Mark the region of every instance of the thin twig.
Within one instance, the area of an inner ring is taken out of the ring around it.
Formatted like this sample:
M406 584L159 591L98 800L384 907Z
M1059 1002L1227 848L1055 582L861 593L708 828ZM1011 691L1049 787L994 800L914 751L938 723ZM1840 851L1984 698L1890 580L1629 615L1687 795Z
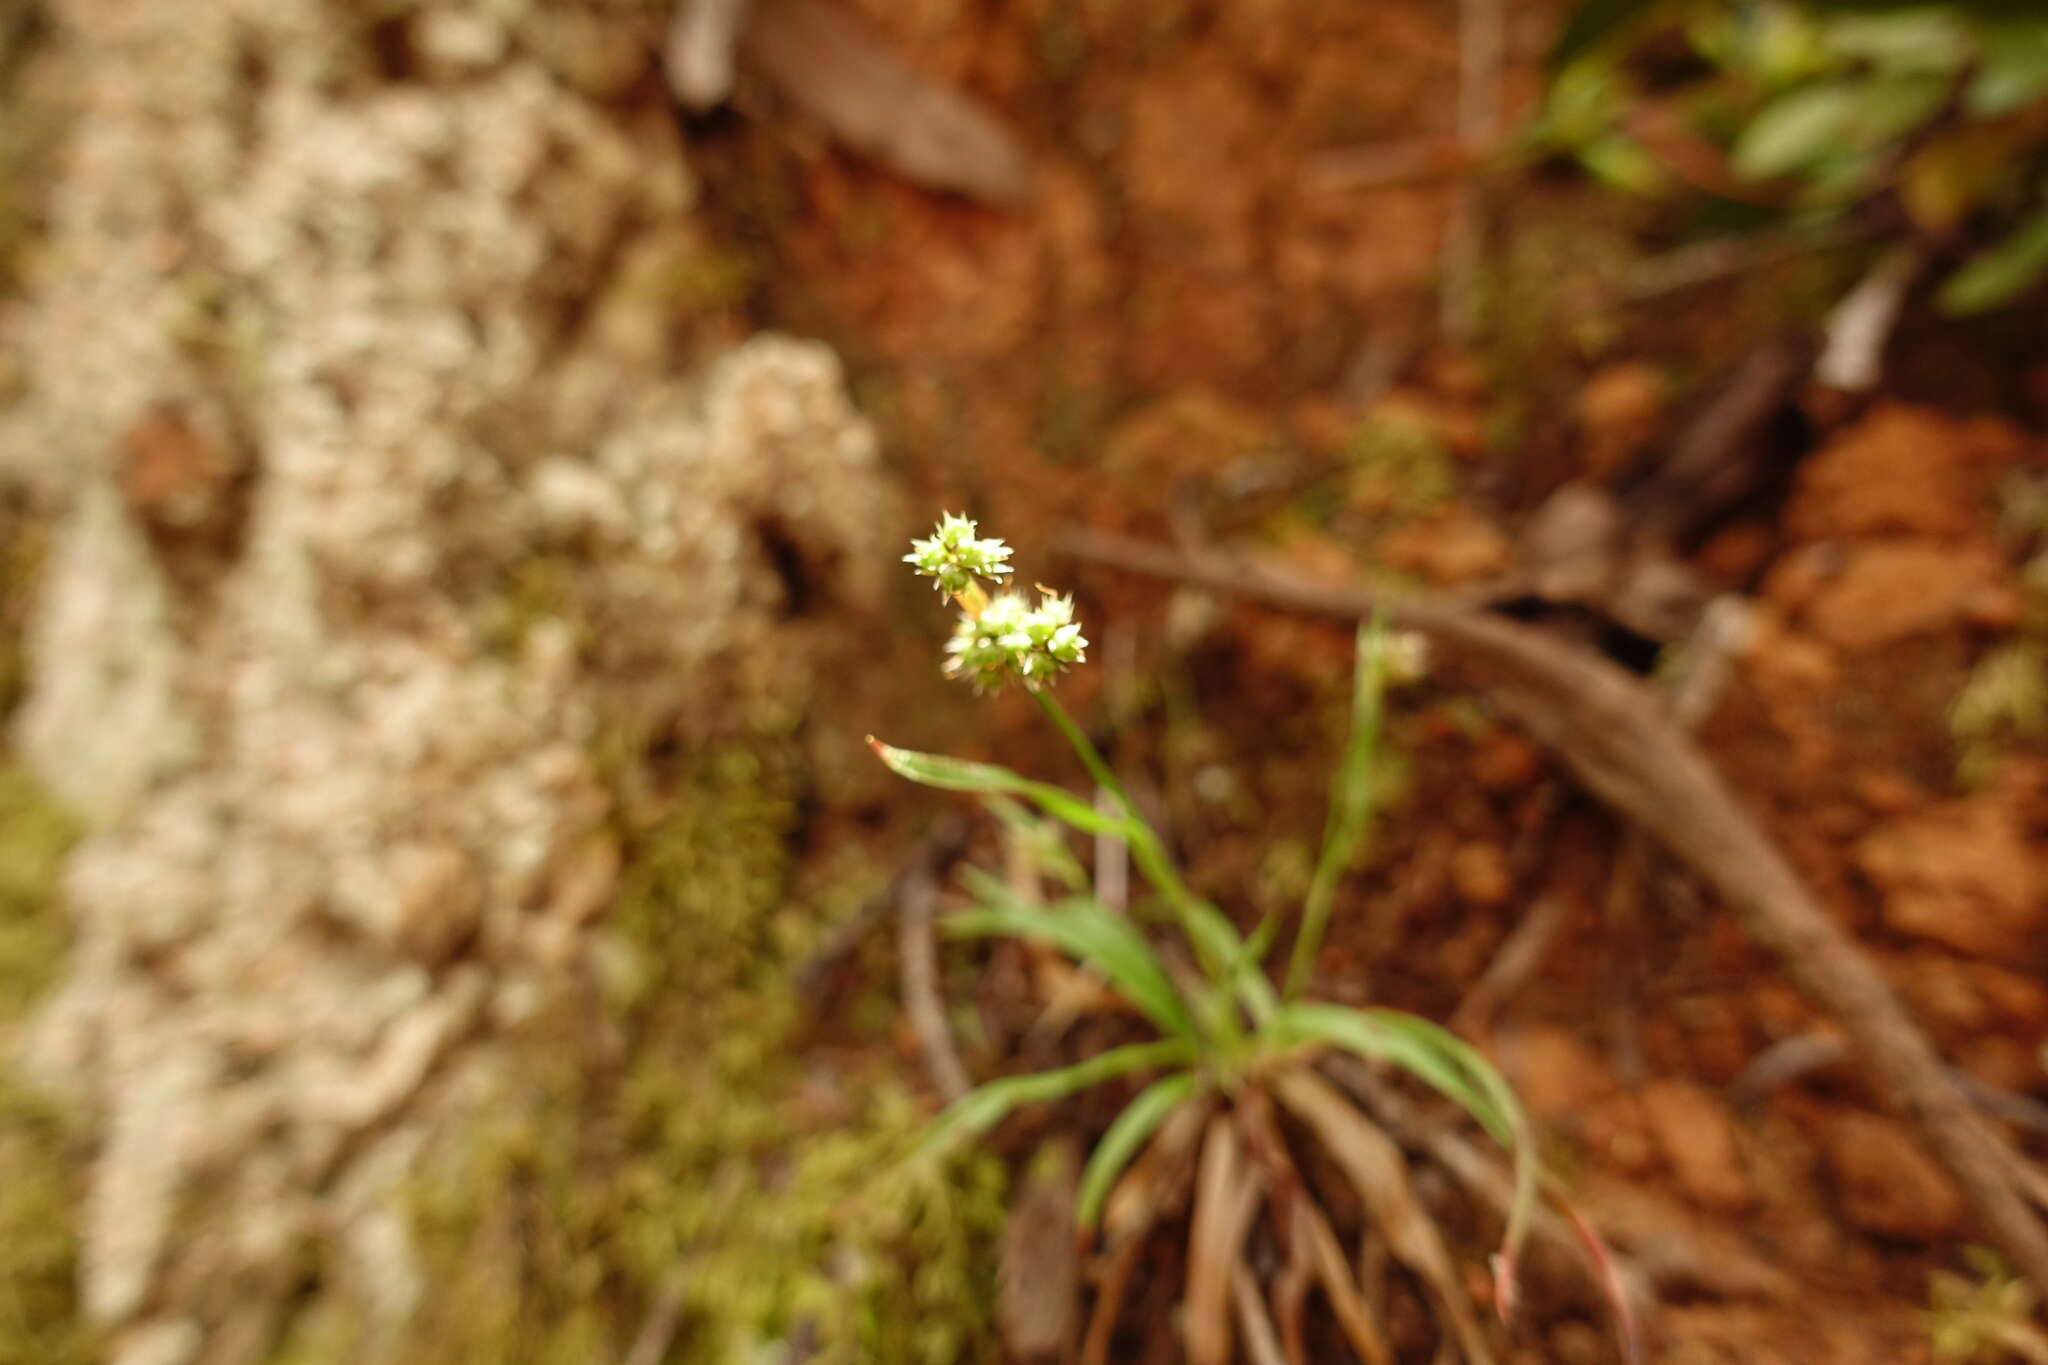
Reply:
M1846 1041L1834 1033L1815 1030L1781 1039L1757 1055L1728 1088L1729 1102L1739 1109L1757 1105L1770 1091L1847 1060L1851 1053ZM2010 1123L2031 1133L2048 1135L2048 1105L2027 1095L1995 1086L1960 1068L1951 1068L1951 1075L1975 1107L1986 1117Z
M814 999L830 970L855 951L900 905L909 879L921 869L932 875L959 855L966 845L967 822L949 814L940 818L912 852L897 875L883 889L867 899L835 927L825 941L810 954L796 970L793 981L798 1000Z
M1454 1029L1468 1035L1484 1035L1504 1002L1541 966L1560 937L1573 907L1570 898L1554 894L1541 896L1508 935L1482 975L1460 1003L1454 1015Z
M2009 1149L1983 1126L1928 1037L1911 1019L1870 959L1814 897L1778 848L1764 836L1705 757L1670 716L1662 698L1609 661L1520 624L1441 604L1425 596L1398 596L1329 585L1217 555L1185 557L1129 540L1093 535L1068 538L1067 551L1107 565L1272 601L1298 611L1354 623L1382 606L1395 624L1427 632L1456 657L1493 702L1565 759L1588 791L1637 824L1717 893L1751 937L1776 956L1794 982L1837 1017L1890 1098L1903 1109L1970 1199L1990 1232L2038 1292L2048 1297L2048 1232L2011 1174Z
M664 1278L640 1330L624 1360L624 1365L657 1365L666 1356L678 1329L684 1302L684 1279L682 1269L673 1270Z
M948 1104L966 1095L971 1086L955 1045L938 984L938 969L933 924L937 901L936 881L928 868L919 868L908 878L902 894L899 932L900 984L904 1008L918 1036L926 1066L937 1091Z
M1867 233L1863 230L1833 225L1825 229L1714 238L1680 247L1629 266L1617 283L1621 297L1630 302L1645 302L1673 292L1712 283L1790 258L1851 244Z
M1421 136L1334 147L1310 153L1301 164L1300 178L1303 189L1312 194L1387 188L1457 176L1471 169L1480 159L1462 140L1440 136Z
M1113 911L1123 913L1128 906L1129 851L1125 841L1105 831L1094 836L1093 860L1094 864L1093 887L1096 900ZM1095 793L1094 806L1098 814L1111 819L1121 814L1112 793L1098 786Z
M736 49L747 19L748 0L677 0L663 51L664 70L672 93L687 108L700 112L716 107L728 98L733 88Z
M1916 243L1906 243L1887 253L1835 307L1828 318L1825 346L1814 368L1819 381L1844 392L1859 393L1873 389L1883 374L1883 355L1908 292L1924 272L1930 256L1926 248Z
M1254 1365L1291 1365L1282 1351L1270 1317L1266 1309L1257 1281L1243 1261L1239 1260L1233 1267L1231 1275L1231 1293L1248 1355Z
M1458 140L1470 154L1492 146L1498 137L1505 52L1505 14L1503 0L1459 0L1459 43ZM1485 262L1485 200L1480 183L1468 178L1458 186L1442 252L1440 305L1443 330L1454 342L1469 342L1479 327L1481 281Z

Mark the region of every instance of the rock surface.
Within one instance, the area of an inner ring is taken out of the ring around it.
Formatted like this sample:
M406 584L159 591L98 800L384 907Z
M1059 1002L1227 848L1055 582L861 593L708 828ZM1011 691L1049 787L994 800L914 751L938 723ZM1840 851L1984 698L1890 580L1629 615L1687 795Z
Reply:
M871 602L895 526L869 428L849 408L836 358L816 344L762 337L695 375L673 280L689 261L692 185L670 126L603 102L633 80L638 53L578 39L541 5L453 3L377 31L348 4L67 0L52 7L85 93L53 209L48 276L4 337L26 357L27 396L0 419L0 476L29 479L69 504L33 631L18 749L93 826L67 870L74 964L29 1037L30 1068L92 1108L101 1134L83 1232L83 1296L121 1364L255 1361L268 1352L281 1306L320 1256L373 1320L401 1321L424 1292L395 1200L422 1136L486 1102L493 1036L565 986L617 868L602 834L609 800L589 752L602 723L689 734L744 693L754 708L798 705L811 668L781 564L835 565L833 592ZM521 590L561 559L578 568L552 597ZM396 43L406 80L378 69Z

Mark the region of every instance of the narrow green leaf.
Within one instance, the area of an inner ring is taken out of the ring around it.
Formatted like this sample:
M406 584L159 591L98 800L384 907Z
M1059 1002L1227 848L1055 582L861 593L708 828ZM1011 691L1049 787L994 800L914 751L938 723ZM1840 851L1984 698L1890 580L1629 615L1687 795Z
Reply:
M1965 95L1965 106L1971 114L1987 119L2013 112L2048 94L2048 17L2017 17L1986 24L1978 69Z
M1140 1070L1186 1064L1194 1059L1194 1048L1183 1039L1170 1039L1113 1048L1072 1066L993 1081L971 1090L936 1117L912 1159L937 1154L961 1139L988 1131L1019 1106L1056 1100L1105 1081Z
M1003 766L897 748L868 737L869 746L892 771L909 780L935 788L976 793L1021 796L1054 817L1088 833L1107 833L1128 839L1131 831L1127 818L1104 815L1087 802L1060 787L1026 778Z
M1199 945L1228 974L1231 992L1240 998L1254 1021L1263 1024L1272 1017L1279 1004L1278 996L1257 962L1248 957L1244 941L1230 922L1212 903L1201 901L1194 904L1188 918L1188 931L1199 938Z
M1948 93L1948 78L1938 75L1909 73L1805 84L1770 101L1742 131L1730 153L1730 166L1745 179L1764 180L1797 172L1811 175L1826 171L1833 181L1857 181L1865 172L1862 160L1925 122L1939 110Z
M1106 1131L1087 1162L1078 1188L1077 1221L1081 1227L1092 1229L1115 1182L1147 1140L1176 1107L1195 1094L1200 1079L1192 1072L1184 1072L1157 1080L1133 1099Z
M2001 242L1978 254L1944 283L1937 296L1940 307L1952 314L1969 314L1985 311L2009 302L2048 274L2048 212L2035 216Z
M1591 174L1604 183L1627 192L1647 197L1660 193L1670 186L1671 177L1660 162L1636 140L1622 133L1613 133L1589 140L1575 151L1579 161Z
M983 906L947 916L941 923L948 933L969 936L1003 935L1045 940L1101 972L1166 1034L1192 1040L1198 1036L1194 1021L1162 960L1133 924L1093 901L1075 897L1050 907L1034 907L1017 900L983 874L975 888Z
M1089 879L1079 860L1068 846L1059 827L1005 795L987 795L982 802L997 819L1021 840L1040 870L1070 892L1081 892L1086 889Z
M1603 45L1622 31L1660 7L1660 0L1582 0L1569 16L1549 54L1548 65L1553 72L1563 69L1580 57Z
M1495 1067L1472 1046L1439 1025L1406 1012L1387 1009L1359 1010L1325 1003L1299 1002L1286 1005L1272 1026L1283 1041L1322 1043L1403 1068L1465 1109L1499 1143L1513 1154L1516 1192L1509 1212L1505 1250L1510 1260L1525 1238L1538 1187L1538 1178L1529 1123L1516 1095Z
M1861 90L1851 83L1825 83L1799 87L1771 101L1747 124L1731 151L1730 164L1737 174L1752 180L1765 180L1806 168L1823 157L1841 151L1859 114Z
M1362 1010L1320 1002L1289 1002L1273 1026L1286 1041L1320 1043L1403 1068L1464 1108L1504 1146L1511 1141L1511 1126L1486 1091L1474 1082L1456 1056L1424 1030L1450 1037L1447 1032L1418 1018L1389 1010ZM1403 1026L1410 1022L1424 1026L1423 1031Z
M1297 997L1305 985L1319 951L1338 882L1351 866L1362 843L1373 809L1374 769L1383 712L1386 636L1384 614L1377 611L1356 632L1351 717L1346 747L1335 775L1323 846L1311 883L1287 974L1284 997Z
M1827 51L1845 62L1864 63L1885 72L1912 71L1947 73L1958 70L1975 56L1976 44L1969 24L1954 7L1943 5L1911 5L1890 12L1831 16L1819 27L1820 40Z

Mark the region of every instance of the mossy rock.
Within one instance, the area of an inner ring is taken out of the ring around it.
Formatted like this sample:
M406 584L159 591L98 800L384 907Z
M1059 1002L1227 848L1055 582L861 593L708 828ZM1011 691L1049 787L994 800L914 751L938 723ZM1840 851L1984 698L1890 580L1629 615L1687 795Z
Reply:
M1005 1209L1002 1164L984 1152L945 1165L905 1163L928 1118L898 1072L884 1038L833 1036L833 1058L806 1057L792 967L823 932L828 917L790 899L791 841L796 819L794 755L734 749L697 760L671 800L627 796L626 859L603 982L525 1027L507 1072L520 1077L493 1118L425 1161L414 1179L411 1211L430 1290L401 1341L373 1346L338 1314L308 1316L285 1354L293 1362L374 1358L408 1365L459 1359L554 1365L623 1358L650 1320L672 1322L667 1365L775 1359L776 1342L808 1342L812 1361L928 1365L992 1358L993 1250Z
M0 1365L64 1365L96 1359L91 1333L81 1324L75 1290L75 1213L82 1190L85 1163L81 1143L62 1113L7 1072L4 1053L10 1029L55 979L67 938L54 895L62 860L75 836L75 825L22 769L0 757Z

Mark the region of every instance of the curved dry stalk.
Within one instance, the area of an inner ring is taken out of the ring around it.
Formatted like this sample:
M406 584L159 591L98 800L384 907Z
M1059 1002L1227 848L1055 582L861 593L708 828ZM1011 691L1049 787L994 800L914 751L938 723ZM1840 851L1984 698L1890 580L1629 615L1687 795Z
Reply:
M1288 1277L1300 1268L1303 1280L1320 1282L1342 1329L1366 1365L1392 1365L1392 1355L1348 1263L1337 1236L1302 1181L1281 1134L1271 1101L1260 1088L1246 1087L1235 1110L1253 1157L1270 1175L1268 1204L1275 1228L1288 1249ZM1290 1289L1281 1313L1283 1336L1290 1360L1304 1360L1301 1305L1302 1291Z
M939 988L933 921L937 903L937 885L929 869L919 867L906 881L900 898L900 987L904 1009L915 1028L932 1082L943 1099L950 1104L964 1097L972 1087L955 1045Z
M1189 1365L1231 1365L1233 1347L1231 1281L1240 1266L1241 1248L1263 1194L1264 1182L1259 1171L1247 1167L1238 1128L1230 1116L1219 1114L1209 1121L1197 1177L1183 1308L1185 1345Z
M1232 1297L1248 1354L1254 1365L1302 1365L1298 1357L1291 1359L1283 1354L1274 1326L1264 1304L1258 1283L1247 1265L1240 1258L1234 1264L1231 1276Z
M1291 1068L1277 1077L1272 1086L1275 1095L1310 1128L1356 1189L1373 1223L1380 1228L1394 1254L1431 1288L1448 1331L1469 1365L1493 1365L1494 1357L1434 1220L1416 1198L1409 1183L1406 1163L1397 1145L1327 1082L1304 1068Z
M1299 1199L1294 1206L1297 1241L1306 1241L1311 1257L1310 1265L1321 1284L1343 1331L1366 1365L1393 1365L1393 1357L1332 1227L1317 1207L1308 1199Z
M1567 761L1587 791L1633 821L1718 894L1750 937L1773 954L1799 987L1838 1018L1884 1090L1917 1125L1928 1146L1954 1176L2001 1247L2040 1295L2048 1298L2048 1229L2013 1176L2011 1148L1979 1123L1968 1098L1867 955L1813 896L1781 851L1764 835L1655 692L1604 659L1525 626L1429 597L1383 595L1310 581L1215 555L1188 557L1112 536L1069 537L1068 552L1125 569L1263 599L1316 615L1353 622L1383 608L1394 623L1427 632L1461 658L1487 697Z

